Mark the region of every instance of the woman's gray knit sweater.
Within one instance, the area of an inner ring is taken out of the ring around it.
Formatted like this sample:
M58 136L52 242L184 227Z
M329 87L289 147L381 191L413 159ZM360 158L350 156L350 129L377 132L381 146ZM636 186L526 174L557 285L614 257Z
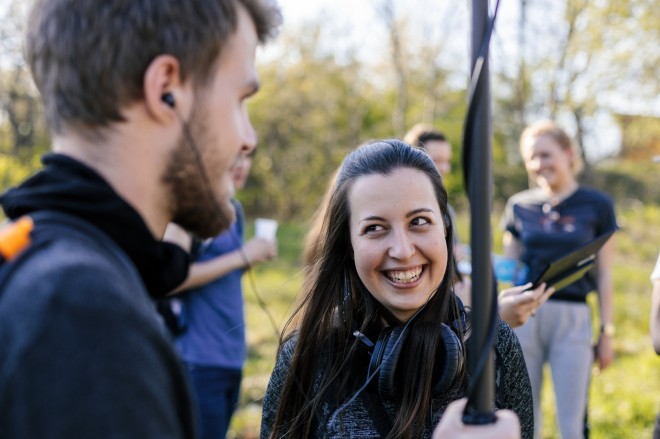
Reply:
M520 419L522 438L529 439L533 438L533 411L531 387L521 347L515 334L508 325L500 321L498 330L496 346L496 408L512 409ZM374 412L367 407L369 399L362 394L335 418L329 404L324 404L322 419L326 420L324 425L318 425L315 437L334 438L380 438L379 430L375 424L379 421L370 414ZM294 336L283 345L271 377L264 401L261 431L261 438L266 439L270 437L279 404L279 400L298 337ZM433 426L437 425L447 405L457 399L466 396L457 383L442 397L432 399L432 412ZM394 419L395 404L390 401L382 400L384 406L391 419ZM430 438L433 432L427 429L422 437Z

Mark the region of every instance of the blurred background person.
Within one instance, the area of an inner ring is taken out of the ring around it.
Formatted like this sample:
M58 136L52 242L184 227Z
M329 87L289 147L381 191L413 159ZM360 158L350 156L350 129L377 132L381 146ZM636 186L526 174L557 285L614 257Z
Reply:
M256 237L243 244L244 228L244 214L240 204L235 198L231 201L236 211L236 219L228 231L202 242L194 242L189 235L175 225L169 225L165 239L175 242L191 251L192 262L188 276L184 283L174 291L180 301L187 325L176 338L176 344L190 376L200 417L202 439L224 438L228 430L231 418L238 402L243 367L246 357L244 301L241 279L244 271L255 265L274 259L277 255L276 241ZM236 189L242 189L246 184L252 162L254 151L242 157L233 169L232 180Z
M441 176L444 177L451 171L452 147L443 132L437 130L431 125L422 123L418 123L405 134L403 141L409 144L423 149L432 159ZM458 263L466 257L466 248L461 243L457 231L454 230L454 250ZM453 208L449 206L450 213L455 224L456 215Z
M429 124L418 123L406 133L403 140L409 144L418 147L423 148L432 159L441 176L445 176L451 171L452 147L443 132L437 130Z
M537 277L545 265L557 257L578 248L602 234L617 228L613 203L607 194L580 185L576 178L582 164L573 142L563 129L553 122L541 120L525 129L520 140L520 150L530 181L535 187L512 196L508 201L503 218L505 256L521 260L528 268L526 282ZM586 302L587 294L595 290L598 294L601 327L595 352L599 368L604 369L614 360L612 337L614 333L611 264L615 243L611 238L598 253L596 274L591 273L576 282L553 294L544 305L536 310L536 316L515 330L523 349L533 391L536 437L539 437L541 422L541 389L544 363L549 363L552 372L559 429L563 438L579 438L587 435L586 410L591 371L594 360L590 310Z

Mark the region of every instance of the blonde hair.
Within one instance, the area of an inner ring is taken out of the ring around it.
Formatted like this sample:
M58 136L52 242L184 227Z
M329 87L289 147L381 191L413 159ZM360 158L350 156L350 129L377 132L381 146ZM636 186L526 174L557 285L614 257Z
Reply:
M560 146L562 150L572 152L571 170L575 176L583 169L584 165L578 146L564 130L553 121L544 120L536 122L528 126L521 135L519 144L521 153L524 145L528 139L543 136L549 137L553 140Z

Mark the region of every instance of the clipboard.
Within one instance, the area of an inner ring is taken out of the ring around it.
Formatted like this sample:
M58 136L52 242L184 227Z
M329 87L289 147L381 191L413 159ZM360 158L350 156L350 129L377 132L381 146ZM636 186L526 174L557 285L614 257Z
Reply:
M534 280L532 289L545 282L546 288L553 287L558 291L583 277L595 264L597 253L615 232L616 228L599 236L593 240L573 251L554 260L547 265L538 277Z

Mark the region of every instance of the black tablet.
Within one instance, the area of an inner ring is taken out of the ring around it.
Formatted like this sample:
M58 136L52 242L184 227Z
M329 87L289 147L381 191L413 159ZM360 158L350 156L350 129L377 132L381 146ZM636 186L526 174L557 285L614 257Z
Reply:
M616 230L612 230L603 234L586 244L571 252L560 257L549 263L533 283L532 289L545 282L546 288L553 287L558 291L583 277L594 264L598 252L613 234Z

